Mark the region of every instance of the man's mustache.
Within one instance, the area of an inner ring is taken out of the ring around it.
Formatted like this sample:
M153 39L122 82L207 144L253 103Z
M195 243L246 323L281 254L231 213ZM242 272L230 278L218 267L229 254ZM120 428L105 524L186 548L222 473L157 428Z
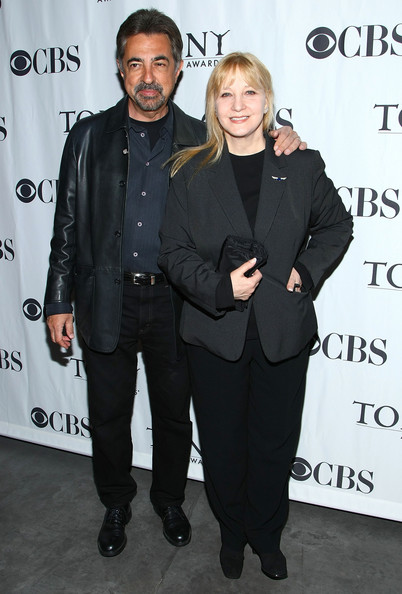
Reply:
M146 84L148 83L141 82L134 89L136 93L143 90L153 90L157 91L162 94L163 92L163 87L157 83L152 83Z

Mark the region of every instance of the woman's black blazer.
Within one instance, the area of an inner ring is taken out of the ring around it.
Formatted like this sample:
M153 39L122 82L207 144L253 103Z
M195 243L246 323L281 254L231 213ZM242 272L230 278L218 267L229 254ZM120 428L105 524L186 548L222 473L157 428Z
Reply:
M289 156L274 156L272 139L267 138L260 195L254 233L254 237L265 245L268 255L267 263L261 269L263 278L252 298L261 344L268 359L274 362L295 356L310 340L318 329L311 292L287 292L286 285L292 268L297 261L307 269L315 286L340 256L348 243L352 232L352 217L347 212L332 182L325 174L323 161L317 150L296 151ZM206 153L201 153L186 164L172 179L165 218L161 231L162 244L159 265L185 299L180 324L180 334L186 342L204 347L227 360L236 360L242 354L251 306L241 312L233 309L224 311L216 309L216 290L222 276L216 269L222 245L227 235L235 235L249 238L253 236L234 176L227 147L218 163L196 170Z

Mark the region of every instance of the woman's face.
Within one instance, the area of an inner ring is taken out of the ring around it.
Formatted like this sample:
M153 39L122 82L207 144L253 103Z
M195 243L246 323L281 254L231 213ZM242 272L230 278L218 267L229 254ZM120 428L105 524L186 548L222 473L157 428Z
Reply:
M220 124L223 128L229 149L232 147L242 145L252 146L259 143L263 140L263 120L264 114L268 106L266 97L263 89L252 86L245 81L241 73L237 70L225 80L216 100L215 105L216 114Z

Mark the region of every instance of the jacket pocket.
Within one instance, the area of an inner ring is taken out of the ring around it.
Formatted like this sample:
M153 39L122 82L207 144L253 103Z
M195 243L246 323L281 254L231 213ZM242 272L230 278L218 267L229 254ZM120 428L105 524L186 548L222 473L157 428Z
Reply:
M89 328L91 324L93 299L95 284L94 268L90 266L78 266L75 275L75 309L77 325L80 330L85 336L88 332Z

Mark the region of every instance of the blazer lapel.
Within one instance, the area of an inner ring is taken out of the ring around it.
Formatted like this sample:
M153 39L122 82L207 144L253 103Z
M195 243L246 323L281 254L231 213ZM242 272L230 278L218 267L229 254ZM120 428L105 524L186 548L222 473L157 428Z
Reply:
M254 235L257 240L264 242L270 230L275 218L277 210L287 186L288 180L287 181L288 170L287 161L285 156L276 157L273 150L273 142L271 138L267 138L263 172Z
M227 147L225 147L221 158L219 162L208 169L208 180L213 193L233 228L233 234L246 238L252 238L252 232L235 179Z

